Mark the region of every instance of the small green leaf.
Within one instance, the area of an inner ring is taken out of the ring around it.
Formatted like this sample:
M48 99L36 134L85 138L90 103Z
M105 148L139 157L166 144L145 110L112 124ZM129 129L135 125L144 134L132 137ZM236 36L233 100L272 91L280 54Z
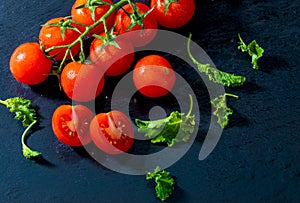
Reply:
M259 70L258 61L258 59L262 57L264 52L264 49L260 47L256 41L257 40L254 40L250 43L247 45L245 44L240 35L241 34L238 34L239 40L240 40L238 48L240 50L243 52L248 52L249 56L251 56L251 64L252 64L254 69L257 70Z
M225 128L228 124L229 120L229 116L233 114L233 110L228 107L227 108L226 101L226 96L230 96L233 97L238 98L238 96L232 94L228 94L226 93L224 94L219 96L211 100L210 102L215 109L213 112L213 114L217 117L219 125L223 128Z
M166 143L169 147L173 146L175 142L187 142L190 138L191 134L194 132L195 126L195 116L191 115L191 110L193 105L191 95L190 97L191 101L190 109L187 115L184 114L177 111L172 112L167 118L151 121L145 121L138 119L135 120L136 124L138 128L138 132L143 133L145 137L151 138L151 143Z
M199 72L202 73L206 74L209 80L215 83L225 86L230 86L232 87L239 86L243 85L246 80L247 79L243 76L239 76L222 71L219 70L214 68L209 64L203 64L197 61L192 55L190 49L191 33L187 44L187 49L189 56L194 64L197 66Z
M24 157L30 159L38 156L42 154L41 153L30 149L26 144L25 142L25 138L28 132L31 128L31 127L37 123L36 115L36 111L32 108L31 107L31 101L27 99L25 99L21 97L15 97L4 100L0 100L0 104L2 104L9 108L10 112L14 112L16 114L15 117L16 120L21 120L23 125L23 126L27 126L21 137L22 148L22 152Z
M173 178L170 175L170 173L164 170L161 171L159 166L157 166L153 173L149 172L146 175L146 180L154 179L156 184L155 190L158 198L163 201L167 199L173 193L174 189L175 182Z
M11 112L15 113L15 117L13 117L17 120L21 120L24 127L29 125L36 120L36 111L32 108L31 107L31 101L23 98L21 97L13 97L15 98L10 98L5 100L5 101L0 100L0 103L6 106L10 111Z

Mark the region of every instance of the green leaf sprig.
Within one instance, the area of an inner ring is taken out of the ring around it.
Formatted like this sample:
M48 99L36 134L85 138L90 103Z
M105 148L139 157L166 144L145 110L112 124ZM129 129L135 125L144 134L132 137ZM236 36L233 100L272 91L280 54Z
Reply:
M264 49L260 47L256 41L257 40L254 40L247 45L245 43L242 39L240 35L241 34L238 34L239 40L240 40L238 48L240 50L243 52L248 52L249 56L251 56L252 59L251 64L253 65L253 69L258 70L259 70L258 61L258 59L262 57L264 52Z
M210 102L215 109L213 112L213 114L217 117L218 121L217 121L219 125L223 128L224 128L228 125L229 121L229 116L233 114L233 110L227 106L226 101L226 96L230 96L236 98L238 98L238 96L232 94L226 93L224 94L219 96L211 100Z
M155 172L148 172L146 175L146 180L154 179L156 184L155 190L158 198L163 201L167 199L173 193L174 189L175 182L173 178L170 175L170 173L164 170L161 171L159 166L158 165L154 171Z
M24 127L27 127L23 133L21 137L22 149L23 156L28 159L31 159L41 155L41 153L33 150L28 147L25 142L25 139L28 132L32 127L34 125L37 123L36 112L31 106L31 101L23 98L21 97L15 97L4 100L0 100L0 104L2 104L9 108L10 112L15 113L15 117L13 117L17 120L21 120Z
M187 42L187 48L188 54L192 61L197 67L199 72L207 75L208 79L215 83L225 86L233 86L231 87L237 86L241 86L246 80L247 79L243 76L239 76L225 72L218 70L214 68L209 64L203 64L197 61L192 55L190 49L190 43L192 35L191 33L189 36L188 44Z
M135 120L136 124L138 128L138 132L146 134L143 136L150 138L152 143L166 143L169 147L173 146L175 142L187 142L190 138L191 134L194 132L195 126L195 116L191 115L193 106L193 100L190 94L190 108L187 114L181 113L177 111L172 112L168 117L162 119L151 121L145 121L138 119Z

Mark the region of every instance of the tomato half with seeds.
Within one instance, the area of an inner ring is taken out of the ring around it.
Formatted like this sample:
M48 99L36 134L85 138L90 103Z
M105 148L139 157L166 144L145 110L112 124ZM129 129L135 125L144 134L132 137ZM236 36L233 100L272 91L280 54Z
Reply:
M159 24L165 27L170 28L177 28L182 26L189 22L193 16L193 15L195 11L195 5L194 0L151 0L151 7L154 7L153 13L156 17ZM165 11L167 5L167 10L165 14Z
M73 20L82 24L89 26L93 24L101 18L110 8L110 6L106 4L97 6L101 1L80 0L76 0L72 7L71 11L71 15ZM106 23L107 29L110 29L113 25L116 12L114 11L113 13L109 15L106 19ZM98 25L90 31L90 34L100 34L104 32L104 28L103 23L101 23ZM84 26L76 25L76 27L82 32L86 31ZM93 20L91 12L91 9L94 9L95 21ZM114 3L110 0L105 0L104 2L111 4L113 4ZM85 5L88 7L80 8L76 8L83 5Z
M52 67L52 63L51 59L47 58L41 50L39 44L34 42L28 42L21 45L16 48L11 56L10 61L10 70L15 79L20 82L25 84L32 85L38 84L44 81L48 76L50 72Z
M128 117L123 113L116 110L114 110L107 113L101 113L96 115L91 122L90 127L91 138L97 147L103 151L109 154L119 154L124 152L130 149L133 144L134 140L134 132L130 121Z
M142 94L148 97L154 98L163 96L167 94L171 91L174 86L176 80L176 76L174 71L170 63L164 57L157 55L148 55L138 61L134 68L133 73L133 78L134 84L138 91Z
M91 64L82 64L78 62L69 62L64 68L61 74L60 78L60 82L63 90L68 97L73 100L81 102L86 102L94 99L100 94L103 89L104 85L104 74L102 70Z
M124 5L121 10L119 9L116 15L115 22L115 31L121 34L126 33L128 39L133 43L135 47L140 47L145 45L151 42L156 35L158 26L156 18L152 12L151 12L143 18L142 17L143 14L147 13L150 9L147 5L139 2L137 2L135 12L133 9L131 5L129 4ZM143 27L142 28L141 24L137 24L129 30L128 29L133 21L143 23ZM127 14L127 13L132 14L130 18Z
M91 142L90 132L89 131L89 127L90 123L94 116L94 115L86 106L80 105L70 106L72 105L62 105L57 108L53 114L52 119L52 128L55 135L60 141L67 145L72 146L82 146L87 144Z
M134 57L134 49L133 45L121 36L117 36L114 40L115 44L109 44L104 47L105 39L104 40L97 38L94 39L90 47L90 58L92 62L94 62L96 66L104 71L107 76L118 76L123 74L130 68L133 63ZM100 36L105 37L105 33Z
M63 34L62 36L62 31L58 24L62 24L68 20L67 18L59 17L60 18L55 18L51 19L45 23L46 25L41 28L39 35L40 44L44 47L45 50L54 46L68 45L69 44L73 43L80 35L80 33L74 30L68 28L67 27ZM59 48L49 52L48 54L55 57L53 58L56 60L61 60L63 59L66 52L67 48ZM79 52L80 48L80 44L78 41L71 49L71 50L66 59L70 59L72 54L72 56L76 56ZM72 26L72 24L69 25Z

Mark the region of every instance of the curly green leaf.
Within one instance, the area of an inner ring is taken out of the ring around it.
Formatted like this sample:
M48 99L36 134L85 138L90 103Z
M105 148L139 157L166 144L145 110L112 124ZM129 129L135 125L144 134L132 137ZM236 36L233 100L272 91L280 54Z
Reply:
M222 71L219 70L214 68L209 64L203 64L197 61L192 55L190 49L191 33L187 44L187 49L189 56L194 64L197 66L199 72L207 75L208 79L215 83L225 86L233 86L231 87L239 86L243 85L243 84L246 80L247 79L243 76L239 76Z

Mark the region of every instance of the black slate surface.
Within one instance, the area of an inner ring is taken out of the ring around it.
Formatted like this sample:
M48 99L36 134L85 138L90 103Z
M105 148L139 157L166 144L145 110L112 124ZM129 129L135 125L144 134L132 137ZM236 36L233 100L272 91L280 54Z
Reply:
M198 161L198 154L206 131L204 122L204 129L200 131L193 146L183 158L168 169L176 178L177 184L174 195L167 202L299 202L300 182L300 134L299 115L300 111L299 94L299 57L299 25L300 3L295 0L251 1L247 0L213 1L196 1L197 8L195 16L188 25L175 31L186 36L192 31L194 39L208 54L219 69L247 76L247 83L243 87L225 89L240 96L239 100L229 100L229 104L235 111L229 126L223 133L218 145L210 156L203 161ZM1 120L0 125L1 144L0 151L1 156L0 173L0 202L84 202L88 201L105 202L160 202L155 196L154 191L143 176L134 176L119 174L103 167L92 159L81 149L74 149L66 146L57 141L51 130L51 115L57 106L70 102L59 90L54 81L50 80L37 87L29 87L15 81L9 71L9 56L18 45L27 41L35 41L41 24L54 17L68 15L73 1L24 0L15 2L5 1L0 4L0 19L1 35L0 39L1 53L0 99L5 99L9 97L21 96L32 100L40 116L40 127L27 142L31 147L43 152L45 160L39 163L24 159L21 154L20 135L23 129L20 123L16 122L6 108L0 107ZM260 60L261 71L254 71L246 54L237 51L237 33L241 33L245 41L256 39L265 50L265 56Z

